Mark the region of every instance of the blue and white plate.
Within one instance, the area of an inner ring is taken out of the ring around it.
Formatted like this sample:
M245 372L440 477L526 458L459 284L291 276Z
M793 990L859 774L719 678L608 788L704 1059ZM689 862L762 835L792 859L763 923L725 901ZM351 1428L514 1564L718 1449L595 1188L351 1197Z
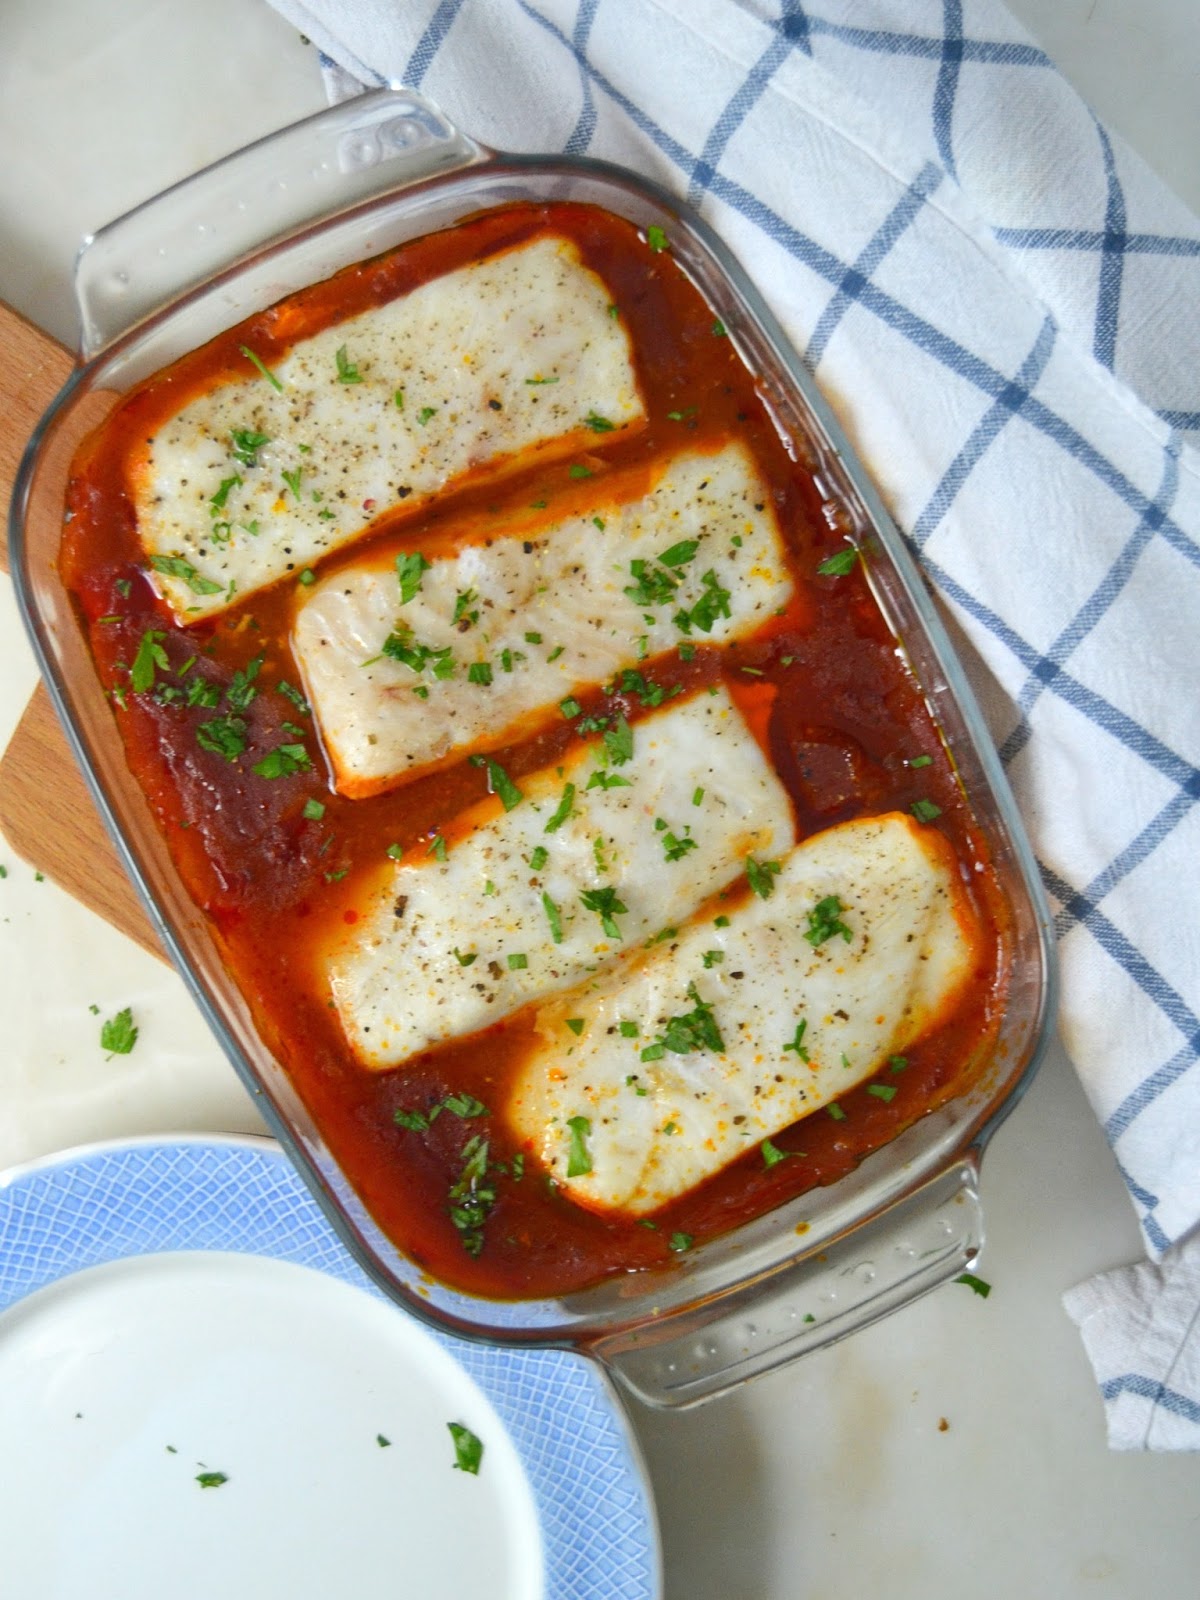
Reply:
M636 1445L613 1393L591 1363L557 1351L510 1352L435 1336L383 1299L349 1258L277 1146L263 1139L155 1138L72 1151L0 1177L0 1532L4 1591L27 1600L242 1600L488 1596L507 1600L658 1600L660 1559L651 1501ZM483 1443L478 1473L463 1470L451 1423Z

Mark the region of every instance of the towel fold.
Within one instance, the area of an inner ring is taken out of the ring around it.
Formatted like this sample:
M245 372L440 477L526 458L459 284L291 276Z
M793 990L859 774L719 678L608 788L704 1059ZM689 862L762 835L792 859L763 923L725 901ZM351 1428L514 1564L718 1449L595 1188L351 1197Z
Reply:
M696 204L734 249L812 368L950 614L1026 820L1055 909L1063 970L1062 1037L1116 1154L1152 1256L1159 1257L1200 1223L1200 810L1200 697L1195 690L1200 597L1200 225L1130 151L1104 129L1012 18L991 0L407 0L272 0L324 52L331 95L391 81L422 89L468 132L499 149L590 154L634 167ZM1152 1405L1156 1419L1121 1426L1120 1440L1167 1448L1182 1416L1161 1395L1200 1401L1192 1320L1165 1311L1200 1290L1200 1255L1189 1245L1165 1268L1137 1267L1072 1292L1090 1350L1108 1313L1115 1342L1132 1305L1156 1341L1154 1358L1123 1372L1106 1333L1100 1376L1106 1391L1138 1372L1145 1384L1113 1391L1109 1409ZM1176 1339L1174 1365L1157 1346Z

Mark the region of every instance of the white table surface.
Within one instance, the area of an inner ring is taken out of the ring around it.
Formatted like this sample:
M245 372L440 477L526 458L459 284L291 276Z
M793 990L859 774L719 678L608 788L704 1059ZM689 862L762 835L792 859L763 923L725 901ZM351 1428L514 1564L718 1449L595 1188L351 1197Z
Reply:
M919 1600L968 1592L977 1600L1173 1600L1200 1592L1200 1458L1117 1455L1107 1451L1100 1403L1076 1332L1059 1305L1062 1291L1084 1277L1142 1254L1134 1218L1115 1165L1069 1065L1056 1046L1027 1097L996 1138L984 1165L983 1196L990 1235L980 1270L995 1287L986 1301L952 1285L837 1347L691 1414L633 1413L659 1504L668 1600ZM0 296L67 343L75 333L69 267L78 236L216 157L324 104L312 50L260 0L1 0L0 22ZM0 1166L91 1139L160 1130L254 1130L258 1118L174 975L34 873L0 842L0 1016ZM1200 209L1200 15L1193 0L1014 0L1013 7L1097 108L1192 205ZM9 738L37 677L4 579L0 579L0 745ZM132 1055L105 1060L92 1004L105 1016L131 1005L142 1034Z

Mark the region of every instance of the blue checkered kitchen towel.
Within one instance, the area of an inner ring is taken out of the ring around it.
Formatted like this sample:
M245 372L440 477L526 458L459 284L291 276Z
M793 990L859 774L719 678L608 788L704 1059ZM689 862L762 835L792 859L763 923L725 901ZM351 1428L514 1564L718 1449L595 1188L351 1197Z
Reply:
M1115 1151L1155 1261L1117 1283L1098 1279L1071 1298L1109 1405L1110 1442L1119 1447L1200 1447L1200 1328L1187 1379L1186 1344L1200 1305L1200 1253L1175 1249L1200 1221L1200 805L1200 456L1200 225L1092 114L995 0L445 0L272 0L323 51L332 96L391 81L422 89L468 132L500 149L584 153L628 164L696 203L741 258L809 363L951 615L1032 836L1056 911L1063 970L1062 1036Z

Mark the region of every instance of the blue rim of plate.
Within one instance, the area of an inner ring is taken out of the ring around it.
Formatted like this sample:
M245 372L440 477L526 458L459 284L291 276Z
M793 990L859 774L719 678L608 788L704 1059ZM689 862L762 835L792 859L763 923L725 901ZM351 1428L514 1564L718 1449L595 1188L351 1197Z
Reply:
M0 1313L63 1277L113 1261L170 1251L224 1251L263 1256L315 1269L385 1300L348 1255L278 1145L269 1139L248 1137L153 1137L91 1145L23 1165L0 1176ZM545 1560L544 1584L547 1600L660 1600L661 1560L651 1492L636 1443L614 1391L592 1361L556 1350L517 1351L466 1343L429 1331L482 1389L502 1419L524 1467L537 1508Z

